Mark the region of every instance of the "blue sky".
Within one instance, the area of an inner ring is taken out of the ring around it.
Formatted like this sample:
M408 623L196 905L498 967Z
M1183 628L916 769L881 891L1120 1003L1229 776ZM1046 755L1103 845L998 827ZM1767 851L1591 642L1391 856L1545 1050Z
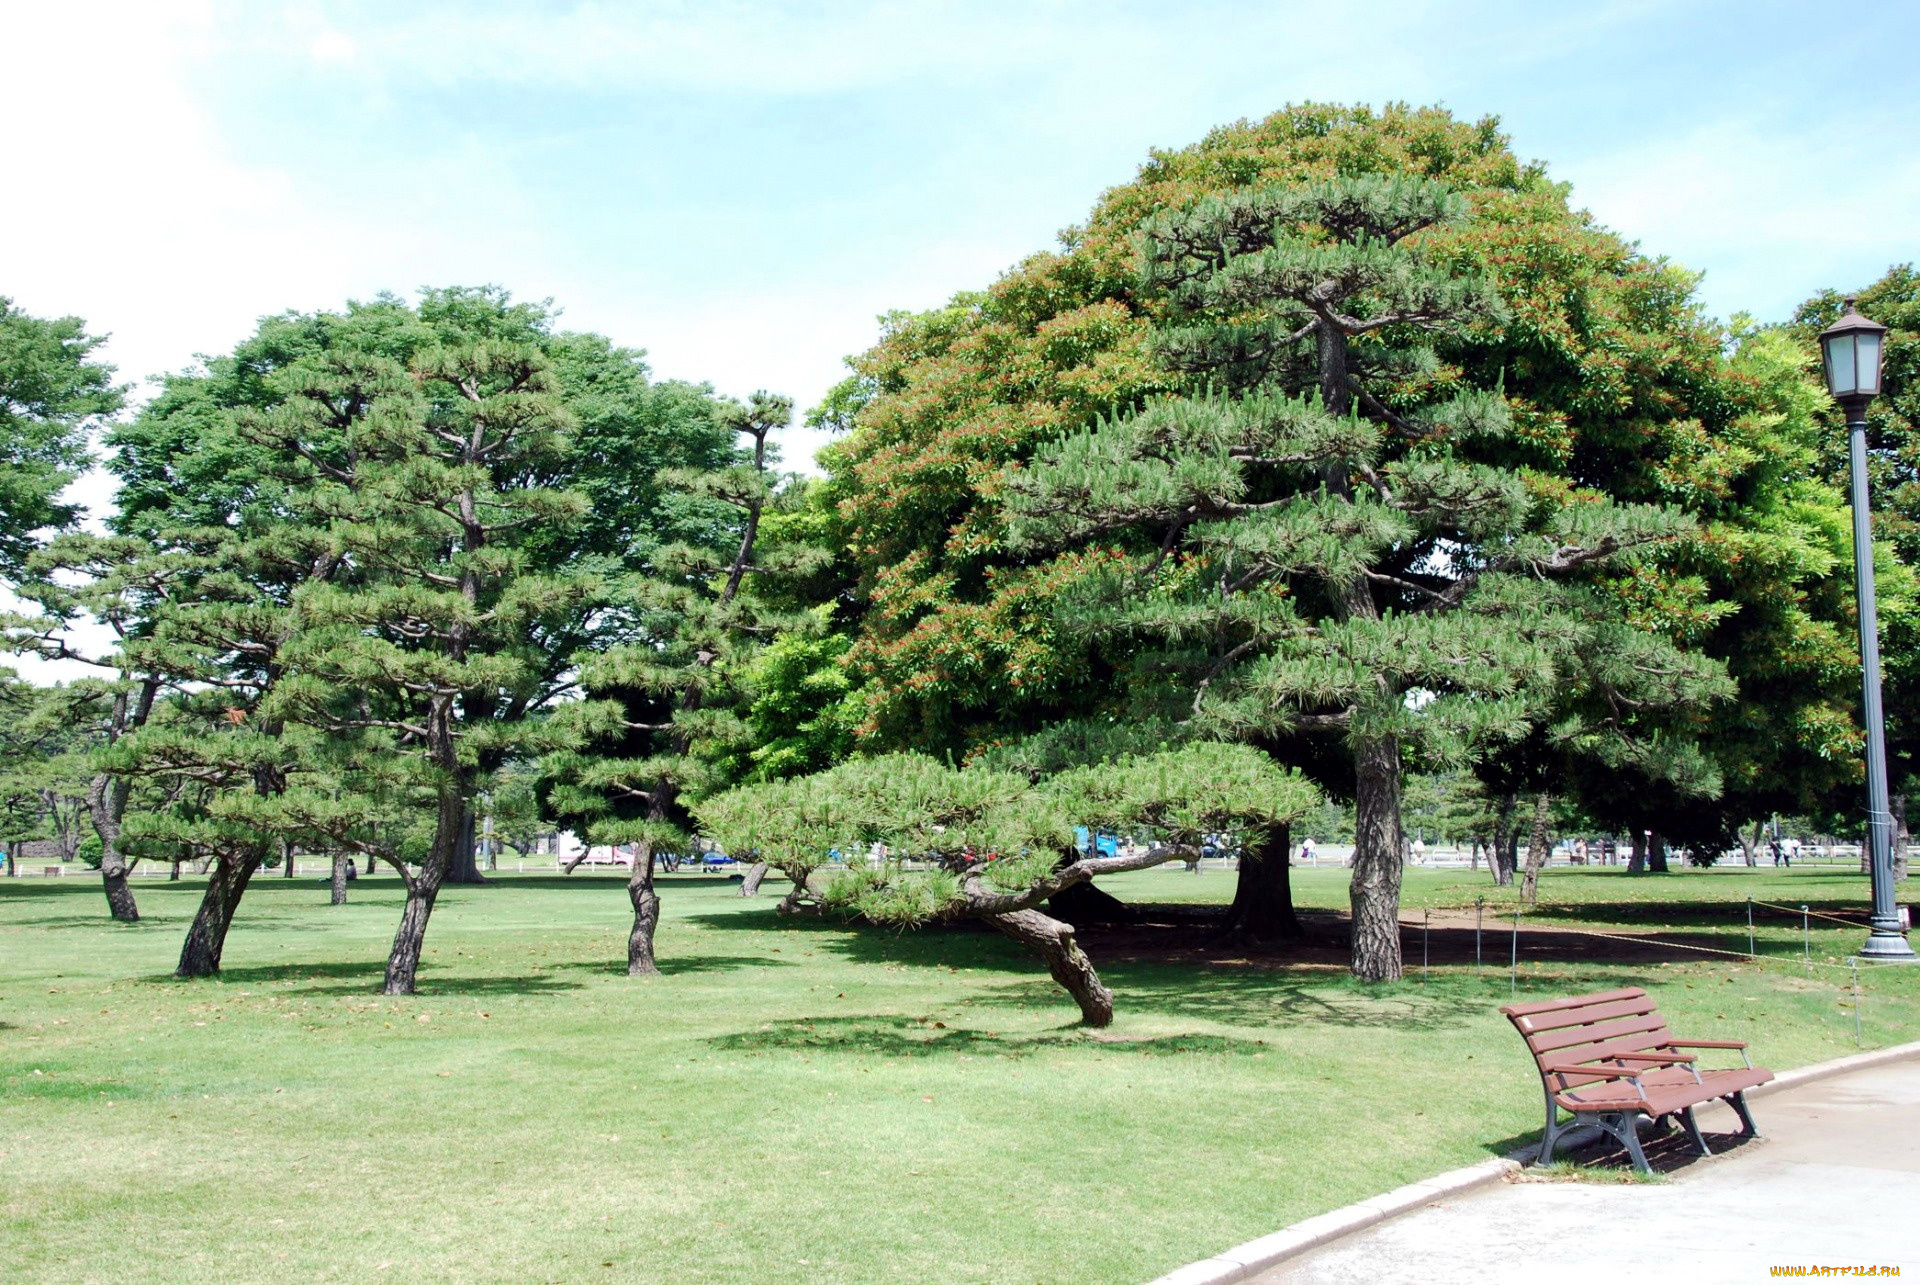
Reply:
M658 375L709 380L734 395L765 385L809 404L842 373L840 358L871 343L879 312L933 306L955 291L979 287L1084 214L1102 189L1129 178L1150 149L1194 142L1212 125L1302 100L1441 102L1464 116L1500 114L1521 155L1543 159L1606 224L1703 273L1710 308L1776 318L1813 289L1869 281L1892 262L1920 258L1920 136L1904 118L1915 100L1920 4L1099 3L818 4L154 3L18 3L0 10L0 109L9 123L8 198L0 203L0 291L39 314L77 312L113 336L111 354L131 379L177 368L237 341L261 314L430 284L494 282L565 308L566 322L648 350ZM786 452L799 465L819 443L795 434Z

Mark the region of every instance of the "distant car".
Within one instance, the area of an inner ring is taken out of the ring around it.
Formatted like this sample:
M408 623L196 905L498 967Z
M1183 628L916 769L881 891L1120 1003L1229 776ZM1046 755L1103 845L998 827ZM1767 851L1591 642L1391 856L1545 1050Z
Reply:
M1119 850L1119 836L1103 833L1090 836L1090 831L1085 827L1075 827L1076 846L1083 852L1102 857L1117 855ZM1090 849L1090 838L1092 845Z

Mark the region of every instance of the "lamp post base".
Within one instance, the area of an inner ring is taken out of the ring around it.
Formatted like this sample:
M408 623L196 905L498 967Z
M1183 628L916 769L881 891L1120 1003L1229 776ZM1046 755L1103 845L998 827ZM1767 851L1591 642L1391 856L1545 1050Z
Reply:
M1904 935L1896 929L1882 930L1876 926L1861 949L1857 957L1865 961L1880 963L1920 963L1920 956L1916 954Z

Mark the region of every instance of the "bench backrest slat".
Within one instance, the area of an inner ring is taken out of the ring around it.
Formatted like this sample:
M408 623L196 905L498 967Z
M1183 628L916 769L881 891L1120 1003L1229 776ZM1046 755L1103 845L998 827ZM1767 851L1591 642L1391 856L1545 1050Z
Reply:
M1657 1006L1650 998L1640 997L1559 1009L1546 1013L1516 1016L1511 1019L1523 1033L1531 1034L1593 1023L1620 1017L1643 1015L1657 1011Z
M1647 994L1642 988L1634 987L1574 997L1551 1000L1537 1001L1503 1007L1500 1012L1514 1019L1559 1011L1590 1007L1594 1005L1626 1000L1647 999Z
M1558 1029L1525 1037L1529 1046L1536 1054L1552 1054L1605 1040L1616 1040L1639 1035L1649 1037L1668 1035L1666 1020L1656 1011L1645 1014L1599 1022L1591 1025ZM1565 1060L1564 1056L1556 1056L1556 1060Z

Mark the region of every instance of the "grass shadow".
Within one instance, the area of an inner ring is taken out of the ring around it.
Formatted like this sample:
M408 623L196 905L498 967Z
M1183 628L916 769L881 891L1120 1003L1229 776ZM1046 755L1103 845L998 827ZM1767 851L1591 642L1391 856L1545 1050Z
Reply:
M733 971L753 967L793 967L792 961L766 959L760 956L736 955L696 955L660 958L656 961L662 975L690 974ZM567 971L624 978L628 976L626 962L617 960L594 960L552 965L552 971Z
M182 979L170 974L152 974L138 979L149 984L183 986L215 982L231 985L262 985L312 983L334 978L343 984L302 985L299 989L310 994L365 994L377 992L384 978L384 961L360 961L228 967L215 978ZM541 975L487 976L449 976L424 968L417 977L419 995L529 995L581 989L583 983Z
M1255 1040L1196 1034L1130 1039L1104 1036L1074 1028L1034 1034L1006 1035L992 1031L947 1026L940 1022L894 1016L871 1015L801 1018L765 1024L754 1030L713 1037L706 1042L716 1049L732 1052L828 1051L887 1057L929 1057L957 1055L1019 1057L1057 1048L1086 1048L1151 1057L1197 1054L1252 1056L1270 1051L1266 1043Z

